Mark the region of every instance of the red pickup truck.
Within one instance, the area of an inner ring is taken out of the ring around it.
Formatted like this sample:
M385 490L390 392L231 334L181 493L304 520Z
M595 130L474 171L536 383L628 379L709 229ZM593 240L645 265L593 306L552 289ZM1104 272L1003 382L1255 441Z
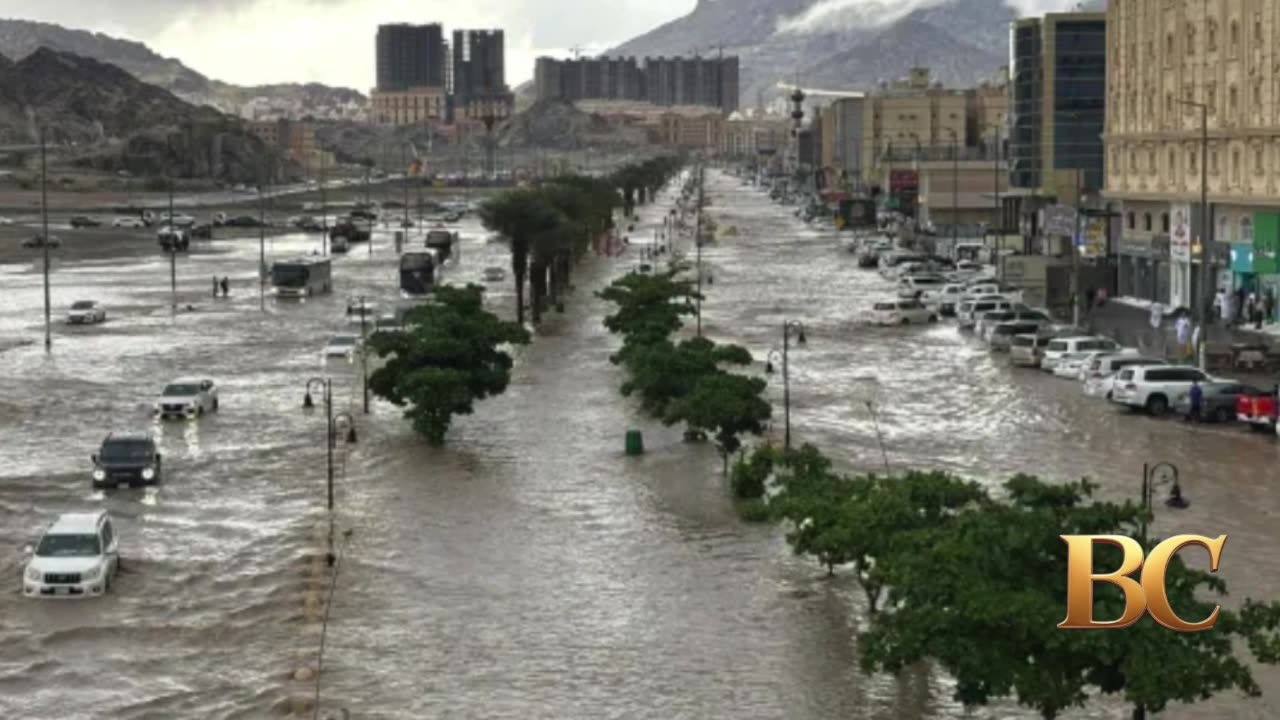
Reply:
M1278 417L1277 397L1275 393L1269 393L1264 395L1240 396L1237 400L1237 418L1240 422L1248 423L1253 430L1276 433Z

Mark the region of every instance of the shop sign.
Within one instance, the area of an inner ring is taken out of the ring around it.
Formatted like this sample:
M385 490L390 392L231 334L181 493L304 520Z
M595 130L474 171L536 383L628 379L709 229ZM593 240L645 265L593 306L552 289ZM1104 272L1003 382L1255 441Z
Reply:
M1186 204L1171 204L1170 213L1172 220L1170 238L1170 255L1172 260L1176 262L1189 263L1192 255L1192 241L1190 225L1190 206Z

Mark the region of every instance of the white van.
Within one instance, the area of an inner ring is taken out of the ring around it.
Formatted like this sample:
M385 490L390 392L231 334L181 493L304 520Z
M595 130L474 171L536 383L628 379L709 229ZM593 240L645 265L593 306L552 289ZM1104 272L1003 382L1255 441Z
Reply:
M1002 312L1012 310L1015 304L1008 299L988 299L964 304L958 314L958 326L962 329L972 329L976 324L978 318L989 312Z
M1073 337L1056 338L1046 346L1040 364L1041 369L1048 372L1053 372L1061 359L1067 355L1080 355L1085 353L1096 352L1136 354L1136 350L1122 348L1117 342L1108 338L1093 336L1079 336Z

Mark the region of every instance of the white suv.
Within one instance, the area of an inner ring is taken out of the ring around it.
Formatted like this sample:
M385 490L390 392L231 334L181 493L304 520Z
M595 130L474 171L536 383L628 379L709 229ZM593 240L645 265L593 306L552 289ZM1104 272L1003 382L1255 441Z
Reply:
M1099 352L1125 354L1138 354L1136 350L1122 348L1119 344L1108 338L1092 336L1057 337L1046 346L1043 353L1040 368L1048 372L1053 372L1061 359L1066 355Z
M207 412L215 411L219 408L218 389L212 379L182 378L173 381L166 386L154 406L154 414L160 418L173 417L195 418Z
M62 514L44 533L23 570L23 594L27 597L73 597L100 596L109 589L111 581L118 569L118 543L110 517L105 510L92 513Z
M1167 412L1177 397L1188 392L1193 380L1202 384L1216 380L1197 368L1184 366L1155 365L1125 367L1116 374L1112 390L1111 401L1135 409L1144 409L1153 416L1160 416ZM1220 382L1232 382L1227 379Z

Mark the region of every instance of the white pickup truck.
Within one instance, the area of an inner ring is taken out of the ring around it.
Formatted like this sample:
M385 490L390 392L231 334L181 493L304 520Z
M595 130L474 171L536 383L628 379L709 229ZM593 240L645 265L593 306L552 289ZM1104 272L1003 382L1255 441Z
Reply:
M206 412L217 411L219 406L218 389L212 379L182 378L173 381L166 385L161 395L155 403L154 414L162 419L168 417L193 418L201 416Z

